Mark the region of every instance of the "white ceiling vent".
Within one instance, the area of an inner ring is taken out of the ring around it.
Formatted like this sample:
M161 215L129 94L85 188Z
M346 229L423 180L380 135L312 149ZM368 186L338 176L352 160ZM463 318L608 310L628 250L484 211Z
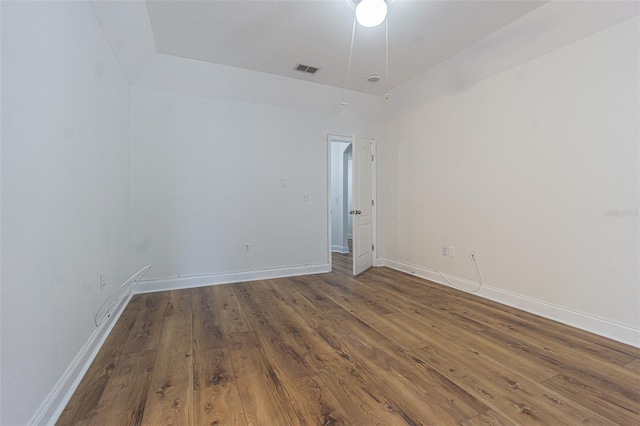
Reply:
M319 68L307 65L301 64L297 64L294 68L294 70L311 74L314 74L319 71Z

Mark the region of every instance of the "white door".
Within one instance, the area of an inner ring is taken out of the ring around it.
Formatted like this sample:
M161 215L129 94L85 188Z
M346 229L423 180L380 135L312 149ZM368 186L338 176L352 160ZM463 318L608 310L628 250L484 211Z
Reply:
M374 141L369 139L356 139L353 151L353 245L353 272L354 276L359 274L373 266L374 251L373 232L373 182L372 178L373 168Z

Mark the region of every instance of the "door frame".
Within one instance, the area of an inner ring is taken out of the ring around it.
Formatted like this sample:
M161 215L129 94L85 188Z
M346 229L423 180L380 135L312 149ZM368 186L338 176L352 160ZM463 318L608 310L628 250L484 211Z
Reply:
M327 252L329 271L332 271L332 257L331 242L332 232L331 207L332 203L331 190L331 146L332 142L338 142L351 143L353 148L356 139L355 135L348 136L333 134L328 134L327 139L327 150L326 154L327 164L327 196L326 200L327 224L327 244L326 248ZM371 195L374 202L374 206L372 206L372 242L375 248L373 251L373 267L379 266L377 253L378 249L377 236L377 210L378 206L377 195L377 162L378 158L377 151L377 141L373 138L364 138L372 141L373 149L372 147L374 157L372 163L371 189L372 193ZM355 244L355 234L353 243Z

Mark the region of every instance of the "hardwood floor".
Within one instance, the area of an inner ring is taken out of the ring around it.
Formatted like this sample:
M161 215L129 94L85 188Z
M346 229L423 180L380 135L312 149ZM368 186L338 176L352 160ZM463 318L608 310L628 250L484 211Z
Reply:
M640 350L595 335L386 268L371 269L355 279L350 276L350 258L334 254L334 273L139 295L132 299L56 424L63 425L223 425L434 425L545 424L640 425Z

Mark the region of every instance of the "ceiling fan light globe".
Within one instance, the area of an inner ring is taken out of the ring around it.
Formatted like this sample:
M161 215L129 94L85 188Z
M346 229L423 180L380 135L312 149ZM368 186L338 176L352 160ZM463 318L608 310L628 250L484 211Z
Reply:
M385 20L387 12L387 3L383 0L363 0L356 6L356 18L359 24L365 27L374 27L380 24Z

